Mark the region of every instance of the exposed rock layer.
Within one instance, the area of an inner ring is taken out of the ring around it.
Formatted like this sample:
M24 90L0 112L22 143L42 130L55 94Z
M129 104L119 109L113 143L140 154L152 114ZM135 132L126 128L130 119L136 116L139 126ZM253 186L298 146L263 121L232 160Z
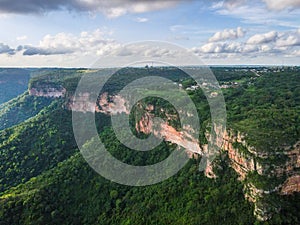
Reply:
M64 87L60 86L58 87L43 87L31 88L29 91L30 95L36 96L49 97L55 98L64 97L66 93L66 89Z

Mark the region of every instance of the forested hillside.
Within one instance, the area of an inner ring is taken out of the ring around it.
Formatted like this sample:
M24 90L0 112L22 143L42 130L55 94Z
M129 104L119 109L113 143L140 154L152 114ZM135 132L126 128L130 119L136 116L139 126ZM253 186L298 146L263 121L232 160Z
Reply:
M191 160L179 174L159 184L147 187L130 187L116 184L105 179L94 172L82 158L80 154L76 154L62 163L59 163L57 167L7 192L2 194L0 207L2 220L2 224L142 224L243 224L253 224L252 206L244 200L242 192L242 185L236 181L236 176L233 171L224 164L220 172L221 179L216 181L207 178L198 172L197 160ZM121 154L125 149L117 141L115 137L111 135L111 131L106 130L100 135L105 144L112 146L110 151ZM138 157L132 157L129 163L135 164L146 159ZM169 148L165 144L155 151L164 152ZM155 162L158 158L147 159L149 164ZM131 158L125 155L123 158ZM165 154L161 154L162 159Z
M26 93L22 94L8 102L4 103L0 106L0 130L16 125L34 116L40 112L43 108L47 106L51 103L53 99L40 97L30 96L27 91Z
M31 95L27 92L4 104L0 109L0 169L0 224L161 224L275 224L300 224L300 196L296 189L294 193L284 195L278 191L263 195L254 196L263 209L279 210L264 222L258 221L253 214L258 206L245 198L251 185L263 192L282 184L284 180L290 176L298 175L299 169L296 164L288 158L292 151L296 161L298 156L293 146L300 140L300 89L299 68L285 68L278 73L271 68L212 68L221 86L226 101L229 139L234 136L229 149L221 151L214 163L214 172L217 178L213 179L207 178L198 168L201 156L192 156L189 162L177 175L157 184L144 187L131 187L117 184L102 177L93 170L82 157L74 139L72 124L72 113L69 109L71 99L80 76L88 70L55 70L45 71L30 81L29 90L36 89L40 95L48 95L47 88L67 91L63 97L39 97ZM110 116L104 113L95 113L95 120L100 138L112 155L122 161L132 165L150 165L166 158L176 148L176 144L164 140L156 149L145 152L133 151L125 146L118 140L111 127ZM185 89L194 102L201 119L199 143L203 144L210 121L209 106L203 93L199 88L193 89L194 81L182 75L180 71L159 68L161 75L170 78L179 87ZM111 79L105 87L105 91L113 94L127 83L148 73L149 69L127 68ZM175 110L166 102L149 98L148 103L154 105L154 114L165 117ZM130 118L133 129L141 116L132 113ZM245 138L238 143L237 133ZM94 140L89 140L85 146L92 146ZM252 171L248 164L253 161L255 165ZM177 128L178 124L171 120L170 125ZM145 134L135 132L140 137L145 138ZM77 112L83 115L92 112ZM256 165L262 166L261 172ZM154 67L153 74L157 72Z

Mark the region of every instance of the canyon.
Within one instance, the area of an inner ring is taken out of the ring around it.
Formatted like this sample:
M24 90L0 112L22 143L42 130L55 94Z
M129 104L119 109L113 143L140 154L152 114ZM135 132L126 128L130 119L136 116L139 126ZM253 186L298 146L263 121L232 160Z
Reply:
M216 143L220 150L220 154L223 153L227 154L229 164L237 173L240 181L244 183L244 188L245 198L254 204L254 214L260 221L265 221L271 218L273 214L281 210L277 206L267 203L264 199L271 194L284 195L289 195L300 191L300 141L294 145L287 148L281 154L285 155L286 160L279 165L271 165L269 161L269 157L273 157L272 153L263 153L256 151L255 147L247 145L246 134L227 128L224 132L220 127L214 126L213 128L214 132L219 134ZM189 157L195 157L204 156L208 148L207 144L200 143L198 139L193 137L193 131L189 126L183 127L179 130L170 125L172 120L177 120L176 116L166 114L166 120L158 126L154 126L153 120L155 108L152 104L141 105L137 108L143 113L136 122L135 127L136 131L141 133L148 134L152 133L157 136L162 138L166 141L176 144L184 148ZM121 113L130 114L130 110L126 104L126 100L118 95L109 96L109 93L104 93L98 98L97 102L91 102L89 93L82 93L75 97L66 95L67 91L63 86L57 87L32 87L29 91L30 95L57 98L66 97L65 104L66 109L85 113L90 112L96 112L114 115ZM260 187L248 179L249 175L254 173L263 177L274 177L284 181L274 185L270 185L270 187ZM214 172L215 162L208 162L204 171L206 176L215 179L218 178Z

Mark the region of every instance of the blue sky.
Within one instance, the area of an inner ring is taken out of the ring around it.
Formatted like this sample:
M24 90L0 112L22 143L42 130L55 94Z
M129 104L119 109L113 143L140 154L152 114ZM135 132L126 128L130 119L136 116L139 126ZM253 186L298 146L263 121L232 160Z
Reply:
M25 5L23 0L1 0L0 5L0 66L24 66L31 67L52 66L75 67L87 67L97 59L115 54L120 56L125 44L137 41L152 40L165 41L180 45L199 57L205 64L272 64L299 65L300 53L300 0L256 0L252 1L238 0L227 0L223 1L213 0L192 0L188 1L172 0L151 0L114 0L110 1L82 0L49 1L45 0L27 0ZM165 50L159 53L164 54Z

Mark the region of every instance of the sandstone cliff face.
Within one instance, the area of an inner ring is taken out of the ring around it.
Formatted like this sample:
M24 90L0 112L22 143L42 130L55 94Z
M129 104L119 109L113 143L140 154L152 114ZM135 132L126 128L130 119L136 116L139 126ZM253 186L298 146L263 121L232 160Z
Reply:
M231 160L232 166L236 171L239 175L241 180L245 180L247 173L255 171L260 175L266 175L270 174L280 176L286 175L290 177L298 175L297 169L300 168L300 142L291 147L291 149L286 149L282 154L287 156L286 162L280 165L271 166L268 162L268 156L270 157L273 153L266 154L268 153L257 153L254 147L248 146L242 134L238 132L236 134L230 130L225 132L224 137L223 143L221 148L228 153L229 159ZM264 161L267 163L262 164Z
M279 209L264 202L264 198L272 193L289 194L300 191L300 175L299 171L300 165L300 142L288 149L282 153L287 156L286 162L279 165L270 165L268 157L272 156L272 153L257 153L254 147L248 146L243 136L239 132L235 133L231 131L225 131L222 149L227 152L232 168L236 171L239 176L240 180L245 180L250 172L257 172L257 174L267 177L271 175L280 179L283 177L288 177L285 182L277 185L275 187L263 189L256 187L252 182L246 182L244 187L246 199L254 203L254 215L260 220L264 221L270 219L273 213L277 213Z
M285 182L284 183L281 190L281 194L291 194L294 192L300 192L300 145L300 141L293 146L293 150L288 151L288 153L287 154L290 160L289 161L285 166L285 170L288 176L289 176Z
M66 108L70 110L84 113L89 112L99 112L112 115L120 113L125 113L130 114L126 106L126 102L122 97L118 95L112 96L108 96L107 93L103 93L98 99L97 102L93 102L89 93L80 93L76 96L68 96L66 100ZM61 86L54 87L48 86L40 86L38 87L33 87L29 89L29 94L34 96L47 97L55 98L66 97L67 93L66 89Z
M129 114L129 112L126 106L126 102L122 97L118 95L112 96L111 97L106 94L108 93L103 93L98 99L96 103L92 101L89 93L81 93L77 95L79 96L72 96L67 100L68 102L66 107L70 110L80 112L86 113L87 112L98 112L107 114L111 115L115 115L119 113L124 113Z
M244 145L244 143L242 137L240 133L236 134L237 135L228 133L230 132L225 132L224 137L222 149L225 151L227 151L229 159L231 160L231 164L232 168L236 171L242 180L246 178L247 173L251 171L254 171L256 167L254 158L246 154L239 151L233 147L233 143L239 143L243 145Z
M163 138L164 140L178 145L184 148L189 156L192 157L196 155L203 155L203 150L200 145L198 139L194 138L192 134L193 132L192 128L188 126L184 127L181 131L176 130L175 128L168 124L168 120L169 121L175 118L172 115L166 114L167 120L155 126L153 121L154 115L154 105L149 105L143 109L139 109L144 111L144 113L141 117L136 123L135 127L137 131L142 133L147 134L153 133L155 136Z
M109 97L107 93L103 93L98 100L98 105L96 109L96 112L100 112L112 115L123 113L129 114L130 112L126 105L126 100L120 96L118 95L110 96ZM110 100L110 101L107 100L111 99Z
M36 87L29 89L29 94L34 96L47 97L55 98L64 97L66 93L66 89L65 88L61 86L55 87L45 86L41 86L43 87Z

